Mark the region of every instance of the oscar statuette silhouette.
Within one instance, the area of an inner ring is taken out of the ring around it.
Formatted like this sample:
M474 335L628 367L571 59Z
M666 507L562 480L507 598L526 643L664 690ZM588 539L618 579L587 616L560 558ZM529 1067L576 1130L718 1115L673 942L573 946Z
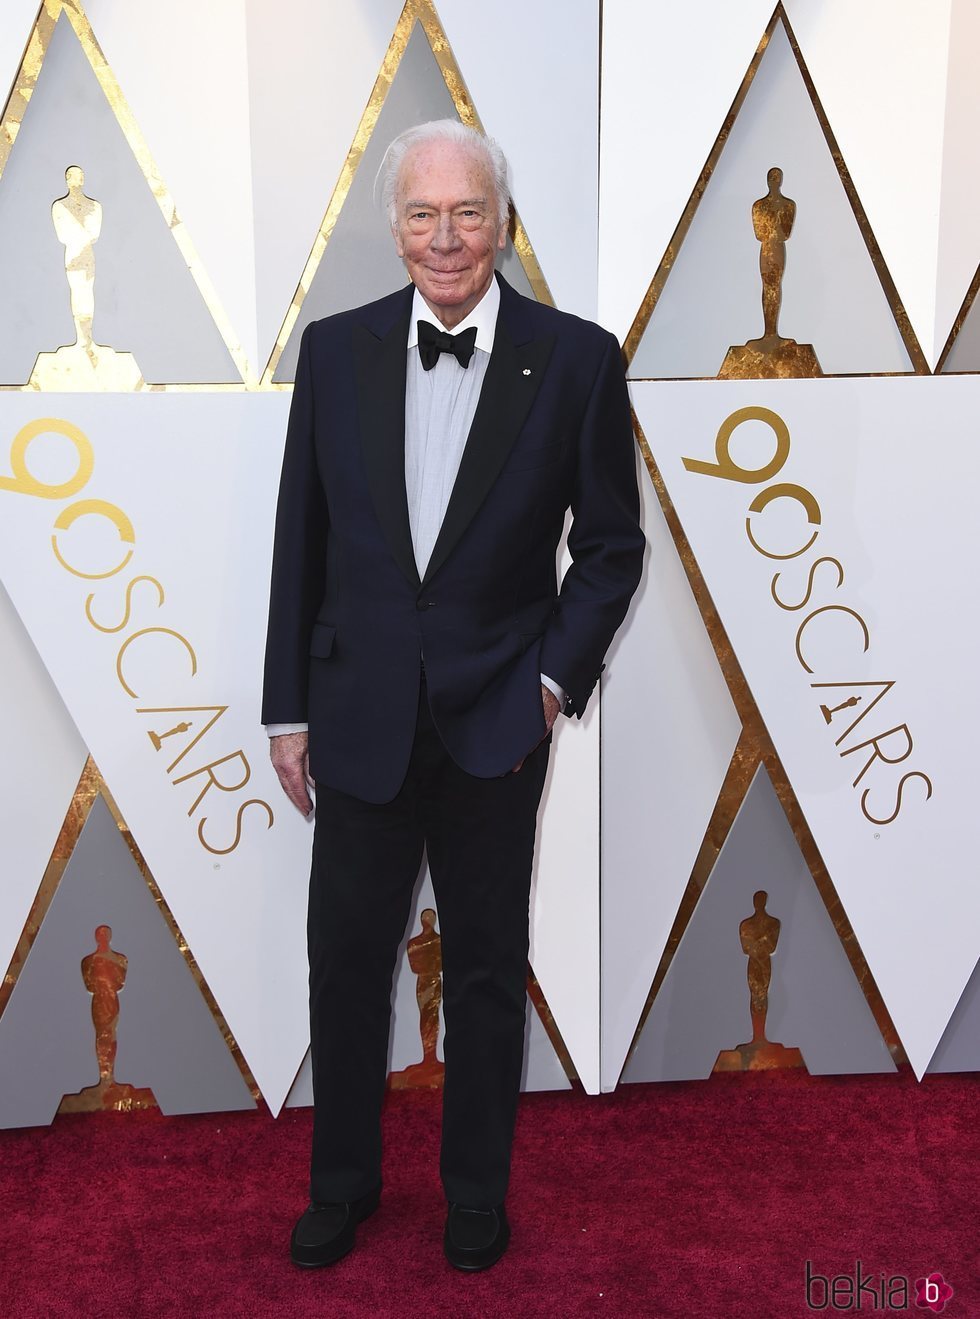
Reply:
M422 1060L390 1075L389 1084L392 1089L413 1088L442 1088L444 1076L444 1063L437 1058L437 1048L442 991L441 976L442 971L441 938L435 927L436 913L432 908L426 908L420 913L421 931L407 942L407 953L410 967L417 978L416 995L419 1011L419 1025L423 1054Z
M739 932L742 948L748 958L747 974L752 1028L752 1040L719 1053L713 1072L759 1070L805 1066L800 1050L767 1040L766 1027L771 979L771 958L776 949L781 922L766 911L767 893L761 890L754 894L754 914L740 922Z
M752 220L755 236L761 245L760 266L764 331L762 336L729 348L719 373L721 379L819 377L822 372L812 345L799 343L778 333L778 322L782 299L782 285L786 262L786 244L791 234L796 215L796 203L781 193L783 174L781 168L773 167L767 172L768 192L752 204Z
M57 1112L66 1113L99 1110L125 1111L158 1107L151 1089L134 1087L116 1080L114 1072L117 1047L116 1035L120 1009L119 995L124 987L128 969L128 959L111 947L112 928L103 924L95 929L96 949L81 960L81 973L86 988L92 996L92 1019L95 1032L95 1049L99 1072L98 1082L62 1099Z
M95 308L95 245L102 231L103 205L84 193L85 176L81 168L74 164L66 170L67 193L52 204L51 216L57 238L65 250L65 269L75 333L75 342L37 356L27 387L36 390L98 390L131 391L143 387L142 373L132 355L95 342L93 335Z

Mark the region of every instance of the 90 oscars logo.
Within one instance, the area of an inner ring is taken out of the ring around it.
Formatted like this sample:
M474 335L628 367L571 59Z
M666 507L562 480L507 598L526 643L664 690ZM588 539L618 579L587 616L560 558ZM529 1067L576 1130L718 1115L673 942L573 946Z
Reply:
M163 608L166 595L163 583L144 571L128 577L123 588L121 575L137 553L137 534L131 518L120 506L100 498L73 499L87 487L94 471L95 455L91 442L80 429L64 419L42 418L26 425L15 435L10 452L11 476L0 476L0 490L52 501L69 501L54 519L51 540L52 553L63 570L81 580L100 584L84 599L83 614L90 627L107 638L122 637L114 651L115 678L127 697L136 702L146 698L135 687L139 653L150 645L143 667L166 686L196 678L199 658L189 638L178 629L157 623L134 625L134 615ZM209 813L199 816L196 832L201 846L214 855L228 855L240 846L245 818L266 818L266 828L272 828L275 817L269 804L260 798L239 799L252 774L244 749L191 753L216 728L229 707L225 705L139 705L135 706L136 714L154 716L154 727L147 729L148 749L171 756L165 772L174 788L184 784L197 793L186 814L193 818L206 800ZM115 534L119 547L117 561L107 563L75 562L66 551L67 534L79 518L101 518ZM54 434L67 439L75 451L76 469L64 480L49 482L34 476L28 465L29 448L38 437ZM235 806L234 820L218 827L209 822L224 794ZM172 664L180 665L181 673L170 672L160 661L165 646ZM204 764L193 765L203 753L207 756Z
M773 606L787 614L806 612L795 632L795 658L803 670L816 679L810 685L817 697L818 714L832 734L840 758L858 756L852 787L861 789L860 808L867 822L881 827L895 822L907 801L928 802L934 789L930 778L919 769L895 772L895 766L905 766L914 752L913 736L906 722L895 722L894 679L839 681L840 667L869 652L872 642L870 628L861 613L835 596L845 583L845 568L840 559L831 555L811 555L823 530L821 506L812 491L797 483L773 480L783 471L791 452L790 428L776 412L764 407L744 407L729 414L717 432L714 462L684 457L683 464L688 472L745 485L765 487L751 499L745 519L745 533L754 551L763 558L784 563L798 562L806 568L805 578L784 567L774 573L769 584ZM805 542L786 551L765 544L763 513L779 500L795 503L805 516ZM752 421L764 423L771 431L775 446L770 460L757 467L744 467L732 454L732 440L739 426ZM826 658L815 658L817 651L822 656L832 655L837 676L830 681ZM828 680L819 680L821 664Z

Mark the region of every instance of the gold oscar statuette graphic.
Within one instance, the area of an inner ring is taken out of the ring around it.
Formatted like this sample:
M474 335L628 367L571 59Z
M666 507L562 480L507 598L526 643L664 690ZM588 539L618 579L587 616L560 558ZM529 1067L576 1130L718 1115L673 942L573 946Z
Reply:
M117 1047L116 1035L120 1008L118 995L124 987L129 960L111 947L112 929L107 925L99 925L95 931L96 949L81 960L81 972L86 988L92 996L92 1018L95 1031L95 1047L99 1070L99 1081L75 1094L66 1095L59 1106L59 1114L103 1109L126 1111L158 1107L151 1089L135 1087L115 1080L114 1070Z
M169 729L161 733L154 730L148 730L147 734L155 750L160 751L162 748L164 739L171 736L188 732L192 728L193 724L187 721L182 721Z
M424 1059L390 1075L390 1085L392 1089L413 1088L439 1088L443 1085L444 1065L437 1057L437 1047L442 987L441 938L435 927L436 913L432 908L425 908L420 915L422 930L408 941L407 952L410 967L417 978L416 994L419 1010L419 1023Z
M752 203L752 219L755 235L761 245L760 262L764 332L761 337L729 348L719 374L721 379L820 377L822 372L812 345L798 343L777 333L786 258L786 243L790 236L796 215L796 203L781 193L783 176L781 168L773 167L767 172L768 194Z
M103 205L84 193L84 171L75 164L66 170L67 193L52 204L51 216L57 237L65 250L65 267L76 337L73 344L60 347L54 352L40 353L35 362L27 388L37 390L109 390L132 391L143 386L142 374L132 354L117 351L94 341L92 331L95 307L95 245L102 231Z
M765 1033L771 975L771 958L776 949L781 922L766 911L767 892L760 890L754 894L754 914L740 922L739 931L742 948L748 958L748 981L752 1027L752 1040L721 1052L713 1068L714 1072L762 1070L805 1066L800 1050L768 1041Z
M829 707L825 704L821 704L819 708L824 718L826 724L830 724L835 714L843 710L851 708L859 704L862 698L853 694L850 698L833 707Z

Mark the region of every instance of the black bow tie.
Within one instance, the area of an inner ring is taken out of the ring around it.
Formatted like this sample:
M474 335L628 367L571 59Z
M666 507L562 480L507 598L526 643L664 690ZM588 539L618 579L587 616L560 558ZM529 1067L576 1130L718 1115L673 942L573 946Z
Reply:
M457 335L439 330L435 325L420 319L417 323L418 329L418 345L420 358L424 370L429 371L437 364L441 353L446 352L454 355L462 367L467 368L474 351L477 332L476 325Z

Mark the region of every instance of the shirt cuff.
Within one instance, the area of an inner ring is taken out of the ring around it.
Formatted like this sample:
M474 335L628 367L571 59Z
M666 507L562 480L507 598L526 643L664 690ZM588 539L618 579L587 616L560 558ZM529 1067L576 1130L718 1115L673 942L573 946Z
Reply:
M560 710L564 709L567 698L565 691L560 685L546 675L541 672L540 677L541 683L551 691L556 697L559 703Z

